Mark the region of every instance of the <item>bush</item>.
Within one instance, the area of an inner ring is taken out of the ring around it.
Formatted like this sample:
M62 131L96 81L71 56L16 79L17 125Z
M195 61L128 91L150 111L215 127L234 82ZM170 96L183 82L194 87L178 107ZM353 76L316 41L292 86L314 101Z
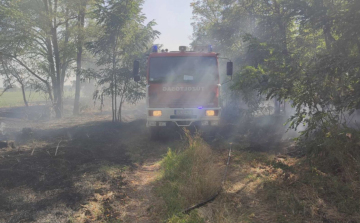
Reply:
M313 187L318 188L319 196L337 208L340 212L352 215L358 212L360 206L360 202L358 198L360 195L360 132L354 129L332 125L323 130L319 130L312 135L305 139L300 140L299 145L303 147L307 153L307 159L311 167L312 173L310 174L303 173L302 176L304 183L313 185Z
M318 168L323 172L333 174L342 177L344 181L360 181L358 170L360 166L360 132L353 129L341 127L334 125L323 130L318 131L308 138L300 141L299 145L304 148L307 152L309 160L312 166Z

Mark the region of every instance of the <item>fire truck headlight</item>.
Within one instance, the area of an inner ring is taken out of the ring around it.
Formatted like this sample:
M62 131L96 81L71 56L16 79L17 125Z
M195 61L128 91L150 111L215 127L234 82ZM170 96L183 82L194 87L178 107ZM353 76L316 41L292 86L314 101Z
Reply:
M206 116L215 116L215 111L213 110L207 110L206 112Z
M158 111L154 110L156 111L152 111L152 116L157 117L163 116L162 115L162 111Z

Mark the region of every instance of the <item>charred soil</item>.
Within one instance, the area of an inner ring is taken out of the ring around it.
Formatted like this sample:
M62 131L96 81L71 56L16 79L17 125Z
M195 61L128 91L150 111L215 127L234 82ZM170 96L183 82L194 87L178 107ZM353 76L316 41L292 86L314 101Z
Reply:
M4 148L0 150L0 222L112 222L123 221L140 222L135 219L144 219L143 222L149 222L152 217L146 210L151 206L149 189L156 173L156 159L167 150L169 143L177 143L177 140L162 142L153 142L149 141L144 119L126 123L116 124L109 122L107 115L88 113L78 117L72 117L57 121L28 122L21 126L21 121L2 117L2 121L13 128L6 134L6 138L16 139L16 148ZM137 218L140 212L145 213L141 217ZM16 120L17 126L11 126Z

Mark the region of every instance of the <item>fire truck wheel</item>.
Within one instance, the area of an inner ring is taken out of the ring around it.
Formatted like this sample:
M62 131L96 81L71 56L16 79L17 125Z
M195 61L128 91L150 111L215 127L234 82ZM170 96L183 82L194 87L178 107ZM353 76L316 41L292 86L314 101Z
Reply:
M159 131L160 133L160 131L159 127L151 127L149 128L150 132L150 136L151 140L158 140L160 135Z

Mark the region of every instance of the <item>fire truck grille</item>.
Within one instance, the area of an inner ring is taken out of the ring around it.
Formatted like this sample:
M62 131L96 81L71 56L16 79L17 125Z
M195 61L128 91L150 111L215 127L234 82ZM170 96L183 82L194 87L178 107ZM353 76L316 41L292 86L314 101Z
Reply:
M150 107L153 108L196 108L202 103L155 103L151 101L150 102ZM205 104L204 102L203 104Z
M170 119L195 119L198 117L195 115L172 115L171 114Z

